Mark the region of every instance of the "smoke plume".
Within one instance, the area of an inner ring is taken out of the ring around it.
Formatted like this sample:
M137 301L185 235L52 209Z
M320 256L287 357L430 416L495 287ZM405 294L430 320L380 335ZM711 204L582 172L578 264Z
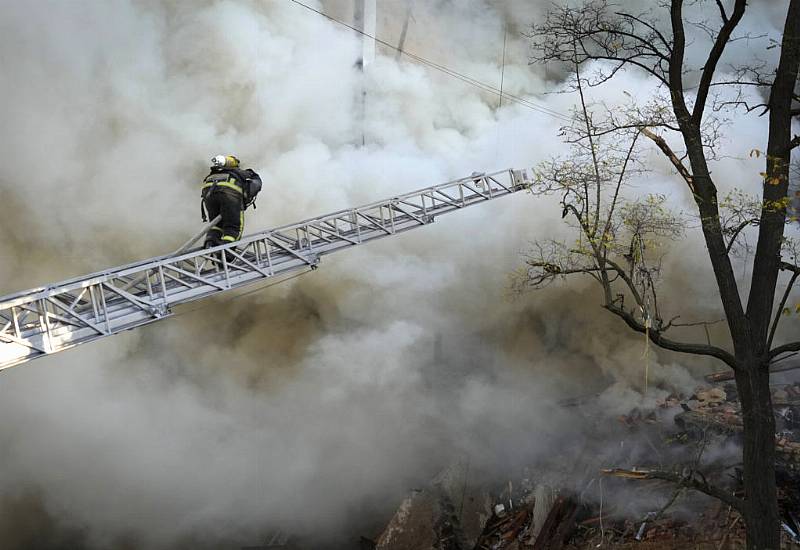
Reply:
M565 236L555 199L535 199L523 194L445 217L429 227L326 258L318 271L256 294L215 299L179 309L175 318L6 371L0 386L0 495L2 548L230 548L256 544L273 528L305 534L321 548L348 547L354 533L373 534L410 488L422 485L453 457L467 456L487 472L519 467L565 440L585 435L573 416L557 407L559 398L607 391L609 417L656 398L659 390L643 398L643 343L596 307L599 299L587 282L509 299L506 281L532 238ZM3 294L171 251L198 229L200 183L212 155L234 153L266 182L256 210L246 212L247 233L481 171L527 167L566 150L556 136L563 121L484 91L379 47L376 59L362 74L355 65L362 44L359 35L291 2L111 0L78 4L67 2L6 3L0 10L0 50L3 159L0 175L0 278ZM567 115L575 98L556 93L564 73L528 64L528 43L520 33L545 10L538 3L492 0L379 3L377 33L394 44L410 12L405 49L479 80ZM732 186L747 172L752 187L761 168L746 152L763 145L765 120L735 119L714 174ZM701 288L709 273L701 243L692 238L676 246L672 285L698 290L675 300L711 317L720 311L712 290ZM686 390L709 364L651 351L650 381ZM781 1L751 13L752 32L779 33ZM654 83L630 72L618 84L635 96L646 97ZM656 159L656 171L639 189L675 186L669 167ZM350 1L309 2L336 17L351 21ZM626 101L616 89L604 89L608 102ZM689 205L681 191L673 204Z

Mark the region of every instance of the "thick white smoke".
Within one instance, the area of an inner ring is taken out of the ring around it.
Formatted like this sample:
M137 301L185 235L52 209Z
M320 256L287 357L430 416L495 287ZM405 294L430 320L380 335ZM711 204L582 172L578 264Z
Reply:
M642 377L641 340L625 333L610 339L620 324L594 311L596 296L586 287L508 300L505 281L531 238L559 235L557 207L522 195L442 218L433 226L324 259L321 270L289 283L231 301L217 300L165 322L7 371L0 381L0 493L9 515L49 528L51 548L169 548L256 544L266 529L277 526L332 542L370 525L395 506L404 492L462 453L486 469L522 464L565 433L570 423L554 406L557 398L600 390L611 381L638 388ZM199 224L198 183L212 154L232 152L261 173L266 185L256 210L247 212L247 231L262 229L479 171L529 166L565 149L557 138L559 120L510 102L497 109L498 97L382 50L364 77L354 68L360 37L287 0L174 2L113 0L83 4L38 2L0 7L0 67L7 83L0 90L4 163L0 169L0 217L5 238L0 243L0 294L166 252L178 246ZM414 2L406 49L499 87L503 37L508 28L504 89L566 113L574 97L542 94L556 89L555 76L528 64L526 40L518 34L543 9L528 2L468 1ZM406 2L379 3L378 35L396 42L406 14ZM662 365L653 359L651 377L688 387L687 375L672 356ZM30 544L15 524L0 527L12 549ZM758 167L749 159L719 164L731 177ZM349 1L312 4L342 18L351 17ZM359 121L357 100L362 78L367 91L364 126ZM650 90L651 82L629 74L629 91ZM763 123L741 122L755 142L763 135ZM688 279L707 270L689 261L679 271ZM736 140L725 147L741 158L752 146ZM688 242L686 255L702 263L702 249ZM649 185L670 185L668 166ZM710 312L718 308L712 296L700 305ZM610 101L625 100L607 89Z

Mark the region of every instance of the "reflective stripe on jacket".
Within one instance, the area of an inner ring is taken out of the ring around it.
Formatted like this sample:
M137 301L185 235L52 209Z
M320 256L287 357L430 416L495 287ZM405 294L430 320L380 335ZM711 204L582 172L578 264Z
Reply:
M220 187L229 188L243 195L243 191L241 187L235 179L232 178L228 180L218 181L209 181L205 182L202 188L203 192L204 191L209 188L214 187Z
M243 187L243 181L240 175L235 170L219 169L212 169L211 173L205 178L202 188L202 193L205 194L211 187L222 187L231 189L240 194L244 194Z

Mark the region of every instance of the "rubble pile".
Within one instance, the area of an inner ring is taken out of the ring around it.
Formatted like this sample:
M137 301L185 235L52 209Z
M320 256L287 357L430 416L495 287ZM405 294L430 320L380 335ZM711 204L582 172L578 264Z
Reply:
M504 509L491 518L477 542L474 548L478 550L489 550L508 546L513 544L517 541L528 542L531 537L527 537L531 528L533 516L531 506L526 506L508 514Z
M684 463L662 463L670 457L693 455L692 449L718 447L729 451L717 453L722 459L703 461L698 465L710 479L734 492L741 491L741 464L730 460L743 433L741 411L734 383L697 388L690 396L671 394L659 400L654 408L633 410L619 417L619 427L634 440L638 432L658 433L658 438L645 438L652 449L651 458L632 470L602 470L617 464L598 464L599 456L579 456L553 461L547 466L530 466L513 487L511 481L493 491L468 485L464 471L450 467L428 489L413 492L402 504L374 547L380 550L410 549L475 550L586 550L595 548L673 550L688 548L722 550L744 548L744 527L741 517L726 504L681 489L667 481L656 481L648 477L648 467L672 467L679 472L691 467ZM772 392L777 428L776 440L778 493L783 523L783 548L800 548L800 384L776 385ZM623 489L630 493L667 495L650 499L658 504L658 508L642 514L623 499L614 500L611 493ZM531 473L561 467L562 489L534 482ZM630 455L623 438L619 443L618 454L601 458L607 461L642 460L642 455ZM596 495L600 470L606 472L606 501Z
M687 400L678 403L685 410L675 416L675 422L678 427L693 436L698 436L701 432L710 430L719 435L738 436L743 432L741 412L734 384L728 384L724 389L716 387L708 389L699 389ZM772 387L772 397L776 421L776 448L778 468L800 473L800 384L796 383ZM664 406L672 406L666 402Z
M461 550L474 547L484 527L492 516L492 497L484 487L471 483L471 474L468 462L460 461L444 469L426 489L412 491L404 500L375 544L376 550L394 550L435 548L439 550Z
M714 550L740 548L744 548L744 528L739 516L720 503L713 503L690 520L672 516L667 512L653 511L638 519L617 517L613 516L605 520L604 528L598 527L598 518L591 518L580 523L567 548L574 549L581 549L595 548L599 545L617 549L630 548L644 549L651 548L662 550L692 548L713 548Z
M657 548L661 550L693 548L739 548L744 539L744 531L739 518L724 506L718 504L699 514L695 521L691 522L654 511L639 519L626 518L612 510L604 512L595 504L580 503L575 496L562 495L558 497L549 509L542 524L537 526L533 519L536 501L530 500L526 502L512 514L491 517L474 550L588 550L600 547L613 548Z

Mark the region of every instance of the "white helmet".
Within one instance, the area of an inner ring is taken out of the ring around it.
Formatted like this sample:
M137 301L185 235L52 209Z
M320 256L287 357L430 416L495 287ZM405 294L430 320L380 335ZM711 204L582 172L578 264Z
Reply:
M217 155L211 159L211 166L214 168L235 168L239 166L239 159L232 155Z

